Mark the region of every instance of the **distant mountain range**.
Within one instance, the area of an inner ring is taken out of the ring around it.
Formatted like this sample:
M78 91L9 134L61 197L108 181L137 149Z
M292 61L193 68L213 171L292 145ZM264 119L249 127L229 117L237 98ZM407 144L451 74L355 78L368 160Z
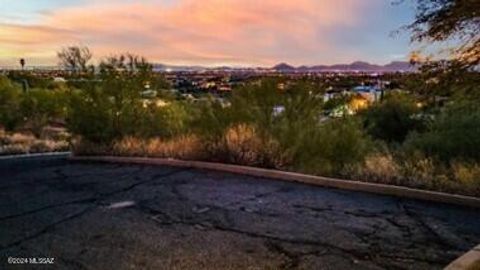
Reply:
M190 66L182 66L159 64L154 64L154 70L159 71L171 71L175 72L182 71L197 71L214 70L229 71L242 70L267 69L274 70L278 72L352 72L356 71L365 72L408 72L415 71L415 68L411 66L409 62L399 61L394 61L385 65L377 65L361 61L357 61L350 64L321 65L307 66L301 66L295 67L286 63L281 63L270 68L256 68L248 67L250 68L230 67L226 66L216 67Z
M357 61L350 64L321 65L309 66L302 66L296 67L283 63L277 65L272 68L279 72L332 72L337 71L342 72L351 71L378 72L407 72L416 70L411 66L409 62L399 61L394 61L390 63L385 65L381 65L371 64L367 62Z

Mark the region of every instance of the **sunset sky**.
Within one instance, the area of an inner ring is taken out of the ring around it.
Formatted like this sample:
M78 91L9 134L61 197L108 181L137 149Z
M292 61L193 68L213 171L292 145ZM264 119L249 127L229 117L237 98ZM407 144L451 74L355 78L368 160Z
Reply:
M146 56L150 61L169 64L208 65L270 66L280 62L287 62L294 65L303 65L345 63L361 60L382 64L395 60L406 60L410 47L407 32L392 36L392 32L412 21L413 9L410 4L394 5L390 0L138 0L0 0L0 66L17 65L19 58L25 58L30 65L56 65L56 51L65 45L76 44L89 46L97 59L110 54L128 52Z

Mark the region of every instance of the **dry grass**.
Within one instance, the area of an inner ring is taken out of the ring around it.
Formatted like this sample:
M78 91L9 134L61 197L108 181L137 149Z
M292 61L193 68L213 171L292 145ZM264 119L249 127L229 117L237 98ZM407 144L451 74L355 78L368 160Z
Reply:
M189 160L200 159L204 159L204 147L201 141L197 136L191 135L180 136L180 137L168 140L164 140L156 139L149 140L145 148L146 155L150 156L167 157L172 157L176 158Z
M396 158L388 153L375 153L366 157L364 163L347 168L344 177L355 180L412 187L474 196L480 196L480 164L461 162L455 162L450 166L446 166L436 162L431 158L426 157L418 153L407 159Z
M453 179L457 187L469 194L474 195L480 195L480 164L460 162L453 162L451 166L451 170L453 174Z
M277 142L271 138L265 138L260 136L258 132L252 125L240 124L231 127L226 130L223 136L219 141L213 142L208 142L206 145L206 151L208 154L208 159L214 161L224 162L243 165L273 168L284 168L289 162L288 155L284 153Z
M69 143L66 141L43 140L35 140L33 144L30 147L30 152L38 153L41 152L52 152L65 151L69 150Z
M31 144L36 140L35 136L31 135L32 134L16 133L11 134L7 133L4 133L0 140L2 145L11 145L20 144L27 145Z
M190 160L195 159L203 159L203 146L200 140L195 135L185 135L169 140L164 140L157 138L147 140L131 137L127 137L119 141L114 142L111 151L113 155L130 156L144 156L168 158L174 158Z
M30 134L16 133L12 133L0 132L0 155L7 155L22 154L33 153L50 152L67 151L69 148L69 143L65 140L38 139L34 136Z
M227 158L229 162L238 164L251 165L258 165L263 156L262 150L263 142L259 137L254 127L244 124L239 124L241 125L234 126L226 130L223 141L219 145L221 151L225 152Z
M358 179L368 179L369 181L389 184L393 183L397 183L400 177L401 177L400 166L394 158L390 153L375 153L366 157L363 166L360 167L353 171L353 178Z
M132 137L127 137L123 139L118 141L113 142L112 146L110 151L111 151L113 155L126 156L145 156L145 141L141 139L139 139Z
M170 139L162 139L158 138L146 139L134 137L127 137L116 141L109 145L101 145L77 139L73 146L74 153L82 155L99 155L103 154L123 156L133 156L169 158L174 158L188 160L201 160L222 162L245 165L278 168L283 168L288 162L288 156L281 151L279 144L270 139L261 139L256 130L251 126L242 124L227 129L221 139L217 141L212 141L204 140L195 135L185 135Z
M408 160L404 160L401 165L401 171L402 181L407 185L417 187L427 186L432 184L435 180L436 174L436 167L433 159L419 155L416 155Z
M129 137L116 141L110 145L101 145L79 140L74 143L73 151L77 154L84 155L107 155L173 158L188 160L200 160L279 169L288 169L290 162L289 155L280 148L279 144L269 138L262 137L253 126L242 124L227 128L222 137L214 141L205 141L194 135L185 135L166 140L158 138L148 139ZM354 164L345 170L344 177L356 180L413 187L476 196L480 196L480 164L473 164L462 162L456 162L449 166L445 166L436 162L431 158L418 153L404 157L398 157L386 152L377 152L367 156L361 164ZM23 152L26 150L20 146L14 145L9 148L9 152ZM19 141L28 141L28 137L17 136L13 139Z

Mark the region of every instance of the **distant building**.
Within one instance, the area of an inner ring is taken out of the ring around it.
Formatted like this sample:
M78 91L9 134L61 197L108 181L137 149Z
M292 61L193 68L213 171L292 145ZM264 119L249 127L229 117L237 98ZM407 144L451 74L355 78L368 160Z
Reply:
M272 114L272 116L276 117L280 115L285 111L285 107L280 105L276 105L278 106L274 106Z
M352 113L352 114L359 111L364 109L368 107L371 102L371 101L364 96L365 95L358 94L354 96L353 96L349 102L348 105L349 111L353 112Z
M377 86L372 86L360 85L362 86L357 86L352 89L353 93L356 94L360 95L370 102L375 102L381 100L381 99L383 95L383 89Z
M54 77L53 81L56 82L66 82L66 79L62 77Z

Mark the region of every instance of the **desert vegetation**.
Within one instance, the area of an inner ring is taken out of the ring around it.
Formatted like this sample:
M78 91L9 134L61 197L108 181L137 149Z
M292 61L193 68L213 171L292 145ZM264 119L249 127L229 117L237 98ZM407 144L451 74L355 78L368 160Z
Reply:
M354 114L343 114L339 116L327 116L326 112L335 106L345 106L351 98L343 97L333 102L323 100L326 88L322 82L307 79L257 78L237 87L228 97L220 99L213 95L193 101L179 99L169 93L167 84L162 75L152 72L152 66L143 58L131 55L122 55L105 59L98 67L81 72L71 73L72 78L82 78L25 91L13 78L0 77L0 122L4 130L1 135L2 154L66 150L70 144L75 154L140 156L161 157L229 163L300 172L459 193L478 196L480 192L480 114L478 92L478 72L466 69L454 72L463 72L462 89L457 82L435 77L437 81L432 84L423 71L401 77L399 88L387 91L382 99L360 109Z
M478 35L468 39L455 58L439 61L412 59L412 64L420 67L416 73L389 75L396 85L385 92L380 100L356 107L353 114L342 111L356 97L345 95L324 101L324 96L328 89L326 82L305 77L293 79L285 77L256 77L238 86L227 96L206 95L196 100L181 99L169 91L170 87L162 74L153 72L152 66L144 58L129 54L106 57L96 66L88 64L93 55L87 48L67 47L58 54L61 63L69 71L64 82L38 80L27 72L16 72L0 77L0 124L2 128L0 154L13 153L64 150L69 144L76 155L116 155L161 157L220 162L277 169L391 184L480 196L480 76L478 70ZM443 41L470 33L478 34L475 21L477 17L458 3L437 8L430 0L421 2L416 21L411 26L417 40ZM28 90L20 85L27 80L32 87ZM442 19L448 19L448 24L438 26ZM51 133L58 125L66 129Z
M50 83L49 87L41 88L33 88L28 91L24 91L20 84L16 83L5 76L0 76L0 155L46 152L61 151L67 151L69 148L69 141L70 135L63 127L65 122L69 97L66 85Z
M99 154L162 157L211 161L270 168L414 187L479 196L480 152L478 138L480 138L478 101L473 97L465 98L449 97L448 102L440 107L435 101L428 102L414 90L396 90L389 93L380 101L354 115L344 115L340 117L324 117L326 103L322 100L324 89L321 84L306 80L284 82L279 79L263 79L256 80L234 90L227 103L221 102L213 97L193 103L163 97L160 105L153 99L145 99L133 89L143 89L143 79L132 85L123 83L116 86L117 91L114 96L107 85L101 83L90 92L80 91L71 97L74 101L69 111L67 125L76 138L74 149L77 154Z

